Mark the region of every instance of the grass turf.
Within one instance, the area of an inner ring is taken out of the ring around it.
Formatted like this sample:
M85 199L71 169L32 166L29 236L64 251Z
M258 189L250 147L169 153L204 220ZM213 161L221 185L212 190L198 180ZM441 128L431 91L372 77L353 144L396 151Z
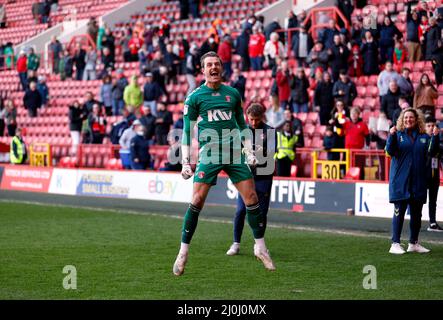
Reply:
M389 239L373 238L300 231L278 228L268 228L267 234L268 244L277 267L277 272L267 272L260 263L253 258L252 251L253 240L249 229L246 225L240 256L229 257L224 255L231 242L232 225L218 222L200 221L191 248L190 257L183 277L172 276L172 266L179 246L181 220L169 217L153 215L134 215L103 211L13 203L0 203L0 299L443 299L443 245L428 245L433 251L428 255L410 254L395 256L388 254ZM377 269L377 290L365 290L362 285L364 275L362 271L365 265L374 265ZM65 290L62 285L65 276L62 272L64 265L74 265L77 270L77 290Z

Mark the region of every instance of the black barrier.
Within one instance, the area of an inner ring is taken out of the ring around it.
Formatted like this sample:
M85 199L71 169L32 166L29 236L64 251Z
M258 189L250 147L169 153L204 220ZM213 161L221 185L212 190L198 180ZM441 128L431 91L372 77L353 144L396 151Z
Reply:
M274 179L271 195L271 201L270 206L271 208L295 211L302 211L328 213L339 213L346 214L347 209L354 208L355 196L355 183L333 182L323 182L307 180ZM238 191L237 193L235 187L229 179L224 177L219 177L217 183L213 188L209 194L206 202L211 204L236 205Z

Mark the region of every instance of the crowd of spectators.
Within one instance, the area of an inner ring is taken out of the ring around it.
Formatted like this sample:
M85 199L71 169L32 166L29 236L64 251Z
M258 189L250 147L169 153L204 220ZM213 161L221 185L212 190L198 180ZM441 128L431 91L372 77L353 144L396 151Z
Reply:
M66 48L54 37L49 45L52 73L60 75L61 80L69 79L86 81L100 79L102 83L97 98L89 92L84 102L73 102L70 108L71 131L73 143L101 143L107 135L116 144L124 132L123 128L138 131L132 127L136 119L140 121L136 128L143 128L143 136L149 144L168 145L167 135L173 124L169 105L183 101L172 101L166 89L168 84L178 84L178 76L185 76L188 86L187 95L198 86L200 68L199 57L210 51L218 52L223 64L225 81L237 89L247 103L264 101L268 97L261 97L258 91L246 97L246 78L242 73L246 71L272 70L272 83L269 100L271 105L266 113L267 121L280 130L288 120L293 124L291 130L297 137L297 146L304 146L303 127L297 113L318 112L320 125L326 126L324 145L328 148L363 148L373 142L377 148L383 148L387 132L378 130L361 120L363 106L352 108L357 95L355 80L361 76L378 76L377 86L380 98L380 119L393 126L402 109L411 106L435 117L435 101L438 96L437 86L443 82L443 47L442 43L443 11L439 9L433 12L422 1L414 8L416 1L406 2L406 34L401 33L396 25L395 17L381 16L375 25L370 26L369 16L352 17L353 1L338 0L336 4L349 20L351 30L346 29L341 21L336 21L325 15L320 18L327 25L314 36L310 33L310 23L304 10L298 15L289 11L282 27L277 19L267 22L263 16L250 16L240 26L230 25L215 18L202 44L187 40L184 35L170 36L171 20L164 14L156 26L146 25L141 19L131 26L125 26L120 35L105 24L100 24L92 17L88 23L87 32L93 43L86 45L78 43L75 47ZM25 91L24 104L31 117L38 115L38 109L47 105L50 97L44 77L38 77L40 57L30 49L19 53L16 64L22 90ZM415 90L410 77L411 70L403 66L406 61L431 61L434 67L436 84L433 84L429 75L423 74ZM200 15L198 1L180 1L180 19L198 19ZM116 69L116 61L139 62L138 74L127 77L122 69ZM113 132L106 132L107 117L124 115L123 123L113 124ZM7 65L12 63L3 58L0 62ZM234 63L236 54L240 63ZM11 47L6 44L4 51ZM123 143L129 151L128 143Z

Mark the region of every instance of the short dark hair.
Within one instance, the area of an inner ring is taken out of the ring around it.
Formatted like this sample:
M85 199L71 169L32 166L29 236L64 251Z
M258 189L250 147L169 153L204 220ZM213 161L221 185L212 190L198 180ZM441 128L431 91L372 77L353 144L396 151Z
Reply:
M222 63L221 59L216 52L212 51L205 53L200 59L201 67L204 68L204 60L208 57L214 57L218 58L221 64L222 64Z
M436 118L432 115L426 115L425 119L425 123L436 123Z
M263 116L263 115L265 112L265 108L262 104L258 103L252 103L247 109L246 114L254 117L258 117Z

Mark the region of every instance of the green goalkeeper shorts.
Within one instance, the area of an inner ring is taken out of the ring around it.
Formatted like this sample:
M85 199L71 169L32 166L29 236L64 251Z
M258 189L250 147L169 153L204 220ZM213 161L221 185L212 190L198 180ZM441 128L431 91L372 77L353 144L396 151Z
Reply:
M198 163L196 169L194 176L194 182L216 185L218 175L223 169L226 173L234 184L246 180L254 178L248 165L244 163L240 164L208 164Z

